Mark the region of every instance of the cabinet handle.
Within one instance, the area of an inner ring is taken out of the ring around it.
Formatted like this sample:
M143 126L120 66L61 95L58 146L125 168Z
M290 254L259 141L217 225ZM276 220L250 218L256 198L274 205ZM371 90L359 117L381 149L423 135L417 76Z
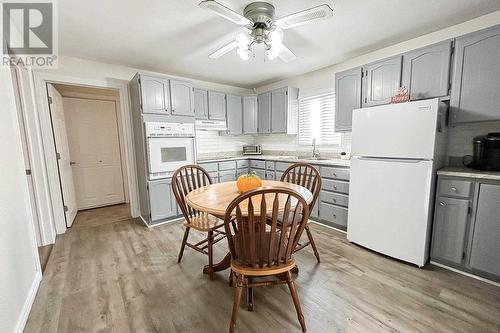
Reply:
M332 214L333 218L337 219L336 218L336 214Z
M333 186L334 190L337 190L337 186L335 185Z
M338 201L335 199L331 200L335 203Z
M457 190L457 188L455 187L451 187L451 190L454 192L458 191Z
M333 173L333 177L336 178L337 178L337 174L335 173Z
M440 207L441 206L445 206L445 203L441 202L439 202Z

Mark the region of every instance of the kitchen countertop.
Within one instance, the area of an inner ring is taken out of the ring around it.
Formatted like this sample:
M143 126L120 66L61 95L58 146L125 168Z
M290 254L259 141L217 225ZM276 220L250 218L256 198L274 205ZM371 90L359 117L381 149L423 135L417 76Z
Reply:
M256 160L263 160L280 161L293 163L302 162L309 163L315 165L328 165L350 167L350 160L336 159L328 159L312 160L299 158L291 156L262 155L247 155L245 156L227 157L215 159L198 160L197 163L205 163L226 161L235 160L253 159Z
M446 167L438 170L437 174L443 176L449 176L462 177L479 179L500 180L500 172L490 171L485 171L477 170L465 167Z

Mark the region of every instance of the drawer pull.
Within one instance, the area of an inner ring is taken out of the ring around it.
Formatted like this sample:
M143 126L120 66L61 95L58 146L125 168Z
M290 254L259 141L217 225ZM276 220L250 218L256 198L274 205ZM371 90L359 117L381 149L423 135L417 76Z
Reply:
M454 192L458 191L457 190L457 188L455 187L451 187L451 190Z
M332 214L333 218L337 219L335 218L337 217L336 214Z
M335 204L337 201L334 197L332 200Z
M335 185L333 186L334 190L337 190L337 186Z
M445 203L441 202L439 202L440 207L441 206L445 206Z
M333 173L333 177L336 178L337 178L337 174L335 173Z

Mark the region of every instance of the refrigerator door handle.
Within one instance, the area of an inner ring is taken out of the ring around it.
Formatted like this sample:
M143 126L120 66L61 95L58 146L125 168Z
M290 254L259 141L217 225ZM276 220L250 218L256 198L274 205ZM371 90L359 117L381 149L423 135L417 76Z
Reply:
M367 157L354 157L360 160L369 160L378 161L393 162L412 163L418 163L426 161L428 161L429 160L421 159L411 159L387 158Z

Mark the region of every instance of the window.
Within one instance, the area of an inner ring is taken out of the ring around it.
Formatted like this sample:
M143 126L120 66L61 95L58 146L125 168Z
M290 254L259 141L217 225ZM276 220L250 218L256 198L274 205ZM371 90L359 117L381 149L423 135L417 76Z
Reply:
M340 145L341 141L341 135L334 132L335 102L335 96L334 92L330 92L305 98L299 99L299 126L298 145L311 145L314 138L317 145Z

